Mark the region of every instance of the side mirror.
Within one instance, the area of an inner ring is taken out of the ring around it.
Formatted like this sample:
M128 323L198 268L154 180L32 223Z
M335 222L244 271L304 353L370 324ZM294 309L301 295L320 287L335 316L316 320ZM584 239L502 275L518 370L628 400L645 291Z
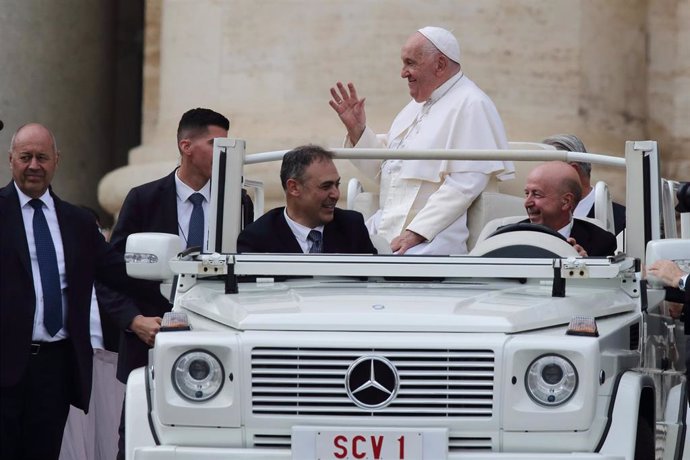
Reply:
M173 273L169 265L170 260L178 255L184 248L184 242L178 235L163 233L138 233L130 235L127 239L125 258L127 273L130 277L140 279L160 281L173 278Z

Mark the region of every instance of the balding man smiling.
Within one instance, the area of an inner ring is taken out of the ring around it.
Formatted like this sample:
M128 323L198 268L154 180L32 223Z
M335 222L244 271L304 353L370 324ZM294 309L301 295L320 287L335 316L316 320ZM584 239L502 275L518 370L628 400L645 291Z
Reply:
M544 163L532 170L528 176L525 187L525 200L524 205L528 215L528 221L535 224L540 224L548 227L564 236L570 244L574 246L582 256L606 256L614 254L617 246L615 235L587 221L573 218L573 212L582 196L582 188L577 173L568 163L557 161Z

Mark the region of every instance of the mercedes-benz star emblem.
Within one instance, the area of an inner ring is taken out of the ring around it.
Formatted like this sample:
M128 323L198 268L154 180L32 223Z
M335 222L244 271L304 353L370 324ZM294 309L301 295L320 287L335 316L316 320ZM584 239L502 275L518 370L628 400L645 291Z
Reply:
M346 374L345 385L348 396L359 407L365 409L380 409L390 404L396 396L399 388L399 377L395 367L387 358L371 355L361 357L351 364Z

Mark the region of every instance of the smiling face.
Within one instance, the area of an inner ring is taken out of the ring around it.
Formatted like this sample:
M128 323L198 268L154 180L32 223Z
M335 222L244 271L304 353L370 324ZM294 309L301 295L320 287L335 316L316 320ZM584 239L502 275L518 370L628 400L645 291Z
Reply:
M50 185L59 161L59 153L55 147L52 135L44 126L36 124L31 124L23 127L15 134L9 155L9 161L13 179L21 191L32 198L37 198L43 195Z
M528 176L525 187L525 200L524 205L531 223L541 224L557 231L567 225L570 221L572 213L579 199L578 193L574 193L572 189L580 187L579 180L574 169L566 163L560 162L548 162L534 169Z
M340 183L340 177L333 161L324 159L313 161L306 169L301 179L292 178L287 180L286 187L287 211L290 218L306 227L313 228L330 223L333 219L335 207L340 195L339 187Z
M402 68L401 73L401 77L408 80L408 86L411 97L417 102L424 102L430 97L434 90L440 86L445 80L443 72L447 64L447 59L422 34L417 32L408 39L401 51Z

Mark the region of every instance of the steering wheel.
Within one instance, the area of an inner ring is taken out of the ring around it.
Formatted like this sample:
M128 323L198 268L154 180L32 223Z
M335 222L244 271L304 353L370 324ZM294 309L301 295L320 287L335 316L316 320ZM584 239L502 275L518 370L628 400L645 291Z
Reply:
M501 227L495 231L484 240L478 243L469 255L487 257L524 258L534 258L575 257L579 256L574 247L569 244L561 234L548 227L539 224L525 223L515 223Z
M556 237L562 240L567 242L565 237L561 234L551 228L544 225L531 223L522 222L518 222L500 227L491 234L490 234L488 238L501 234L519 231L532 231L539 232L551 235Z

